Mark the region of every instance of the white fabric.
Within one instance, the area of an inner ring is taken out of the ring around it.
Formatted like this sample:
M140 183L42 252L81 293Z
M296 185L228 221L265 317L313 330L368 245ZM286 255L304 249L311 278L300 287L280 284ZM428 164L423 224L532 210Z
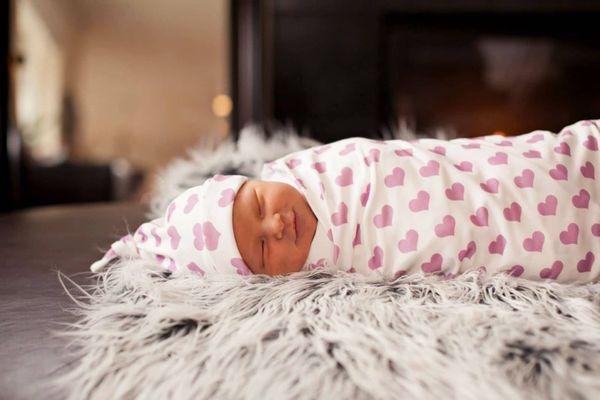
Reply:
M553 279L560 282L588 282L597 280L600 272L600 186L597 180L600 173L600 153L598 149L600 121L583 121L563 129L559 135L542 130L511 138L497 136L443 141L434 139L377 141L363 138L350 138L326 145L293 153L264 166L261 179L290 183L304 194L330 240L326 263L330 268L391 278L414 272L436 273L451 278L467 270L483 267L491 274L505 272L530 279ZM317 264L312 248L305 267ZM322 237L312 246L320 246L321 254L325 245Z

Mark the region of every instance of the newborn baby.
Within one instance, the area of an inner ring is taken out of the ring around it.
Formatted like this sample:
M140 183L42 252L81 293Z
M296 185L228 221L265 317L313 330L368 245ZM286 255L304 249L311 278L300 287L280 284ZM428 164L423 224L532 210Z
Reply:
M600 121L583 121L563 129L557 136L550 132L538 131L512 138L493 136L445 141L433 139L379 141L362 138L352 138L294 153L265 165L259 182L239 176L216 176L201 186L188 190L172 202L164 218L142 225L135 234L115 243L105 257L92 267L97 270L115 257L127 255L154 259L173 271L285 274L303 269L324 268L377 275L390 279L409 273L433 273L449 279L467 270L483 267L489 274L505 273L530 279L549 279L561 282L593 282L600 276L600 186L596 181L596 169L600 164Z

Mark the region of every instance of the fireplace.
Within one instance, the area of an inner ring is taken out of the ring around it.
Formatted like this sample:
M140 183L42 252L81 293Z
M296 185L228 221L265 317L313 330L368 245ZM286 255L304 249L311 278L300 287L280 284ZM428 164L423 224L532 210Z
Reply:
M355 136L380 137L383 131L405 125L425 135L432 135L441 128L451 137L469 137L495 133L515 135L538 129L557 130L580 119L600 118L600 2L539 0L521 1L503 0L492 2L472 0L442 1L386 0L290 0L249 2L233 1L232 79L234 103L233 127L238 128L251 121L270 125L272 121L286 122L324 142Z
M431 133L440 128L452 136L473 136L496 133L514 135L538 129L558 130L563 126L579 119L600 117L600 31L589 13L468 13L457 15L400 13L387 15L383 23L382 34L384 57L383 93L384 119L400 121L419 131Z

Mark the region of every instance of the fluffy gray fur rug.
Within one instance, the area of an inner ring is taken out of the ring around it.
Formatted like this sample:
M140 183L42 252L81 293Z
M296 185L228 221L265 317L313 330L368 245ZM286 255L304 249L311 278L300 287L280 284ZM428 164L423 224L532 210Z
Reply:
M71 339L72 349L80 356L74 368L54 383L68 390L72 399L103 399L135 398L144 399L330 399L454 398L469 399L600 399L600 284L574 285L529 281L504 275L487 278L475 270L449 281L422 275L404 276L392 282L377 282L358 275L340 273L336 275L315 271L284 277L247 276L175 277L139 260L118 263L98 276L96 284L79 293L75 286L78 320L65 335ZM153 204L157 216L171 197L225 165L211 162L209 153L177 163L163 174L163 182Z

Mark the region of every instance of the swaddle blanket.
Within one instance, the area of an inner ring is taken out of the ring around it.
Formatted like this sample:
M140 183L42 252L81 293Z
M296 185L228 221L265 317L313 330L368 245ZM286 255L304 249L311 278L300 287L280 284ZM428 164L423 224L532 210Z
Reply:
M547 131L538 131L512 138L495 135L471 139L464 138L444 141L434 139L377 141L363 138L352 138L290 154L264 166L261 179L289 183L305 195L318 220L318 225L305 268L327 268L378 275L388 278L418 272L439 274L451 278L467 270L481 268L489 274L504 273L536 280L549 279L561 282L590 282L598 279L600 271L600 185L597 180L600 166L600 121L582 121L565 128L557 135Z

